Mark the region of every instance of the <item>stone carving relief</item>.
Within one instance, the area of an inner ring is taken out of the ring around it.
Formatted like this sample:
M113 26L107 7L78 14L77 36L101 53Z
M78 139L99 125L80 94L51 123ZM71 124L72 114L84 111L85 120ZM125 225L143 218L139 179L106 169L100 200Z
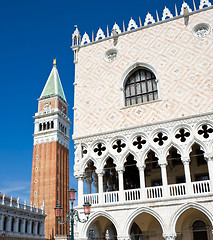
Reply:
M96 36L95 41L97 41L101 39L104 39L105 37L103 30L100 28L99 29Z
M144 24L144 26L148 25L150 23L151 24L155 23L155 21L153 17L149 12L146 16Z
M89 43L90 43L90 41L89 37L87 33L84 33L83 37L82 38L81 45L83 45Z
M173 16L170 11L166 6L163 11L163 15L162 20L164 20L168 18L173 18Z
M138 27L135 21L131 18L128 25L127 31L129 31L133 29L137 29Z
M211 28L209 24L205 23L201 23L196 25L195 25L192 30L193 35L196 37L204 38L205 37L211 32Z

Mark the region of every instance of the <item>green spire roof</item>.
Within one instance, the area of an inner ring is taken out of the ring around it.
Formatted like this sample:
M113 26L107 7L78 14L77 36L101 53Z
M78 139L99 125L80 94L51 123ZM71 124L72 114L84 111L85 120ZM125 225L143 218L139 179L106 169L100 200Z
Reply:
M56 65L56 61L54 59L54 64L51 72L46 83L44 88L40 97L41 98L51 95L58 95L64 99L66 101L65 95L63 90L59 75Z

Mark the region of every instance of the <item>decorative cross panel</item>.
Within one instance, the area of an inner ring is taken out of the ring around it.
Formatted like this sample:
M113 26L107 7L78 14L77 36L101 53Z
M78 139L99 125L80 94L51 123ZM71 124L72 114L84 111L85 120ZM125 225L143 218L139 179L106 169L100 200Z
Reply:
M142 139L141 135L140 137L139 135L137 138L136 136L136 139L133 143L133 145L137 147L138 149L142 149L142 147L145 143L146 145L146 140Z
M83 157L87 154L87 150L85 146L82 146L82 157Z
M156 138L154 138L154 142L158 143L158 145L162 146L164 143L168 138L166 135L164 137L163 134L164 133L160 132L158 133Z
M98 143L94 149L94 152L97 153L98 156L101 156L106 149L106 148L103 143Z
M176 134L175 137L175 138L180 139L181 142L185 142L188 136L189 138L190 134L191 133L186 130L187 129L182 128L178 131L180 132Z
M116 140L113 146L111 147L114 149L119 153L123 150L123 147L124 149L126 145L123 141L122 143L122 140Z
M213 132L213 128L208 125L204 124L206 125L202 125L202 130L201 128L198 132L199 135L203 135L204 138L209 138L211 132L212 134Z

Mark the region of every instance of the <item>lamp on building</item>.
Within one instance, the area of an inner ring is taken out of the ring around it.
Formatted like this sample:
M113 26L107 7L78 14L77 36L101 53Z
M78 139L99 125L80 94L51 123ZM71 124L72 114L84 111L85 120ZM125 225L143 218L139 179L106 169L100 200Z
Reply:
M55 214L57 221L58 224L66 224L68 220L69 219L70 219L71 227L71 240L74 240L74 217L76 217L76 220L83 223L87 222L89 217L91 205L89 202L85 202L83 206L84 206L84 214L86 215L86 219L80 219L78 211L73 208L73 206L76 196L76 190L73 188L72 188L68 191L69 197L69 199L71 203L71 208L67 213L65 221L61 221L61 218L63 214L63 209L58 203L57 206L53 209L55 209Z

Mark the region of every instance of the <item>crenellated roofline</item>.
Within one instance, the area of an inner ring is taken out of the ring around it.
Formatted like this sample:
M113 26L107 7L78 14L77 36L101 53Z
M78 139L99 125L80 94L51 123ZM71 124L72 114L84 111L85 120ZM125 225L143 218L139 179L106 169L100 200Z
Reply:
M144 29L151 27L171 21L182 18L186 18L194 14L211 9L213 8L210 1L208 0L200 0L200 3L199 8L197 11L196 6L194 0L193 0L193 4L194 10L192 10L186 2L183 2L179 16L178 13L176 5L175 6L175 16L172 14L170 10L166 7L164 8L161 20L160 21L158 13L156 10L156 21L154 18L150 13L147 14L145 18L144 25L142 25L141 19L139 16L139 24L135 23L137 22L131 18L128 24L127 31L126 29L123 21L123 31L121 31L121 30L117 23L115 23L112 29L111 34L109 32L108 25L107 28L106 36L104 32L100 27L98 30L95 39L93 32L92 35L91 41L89 35L85 32L82 38L78 29L77 26L72 36L73 41L72 44L71 48L75 51L77 49L101 42L106 40L118 38L118 37L126 34Z

